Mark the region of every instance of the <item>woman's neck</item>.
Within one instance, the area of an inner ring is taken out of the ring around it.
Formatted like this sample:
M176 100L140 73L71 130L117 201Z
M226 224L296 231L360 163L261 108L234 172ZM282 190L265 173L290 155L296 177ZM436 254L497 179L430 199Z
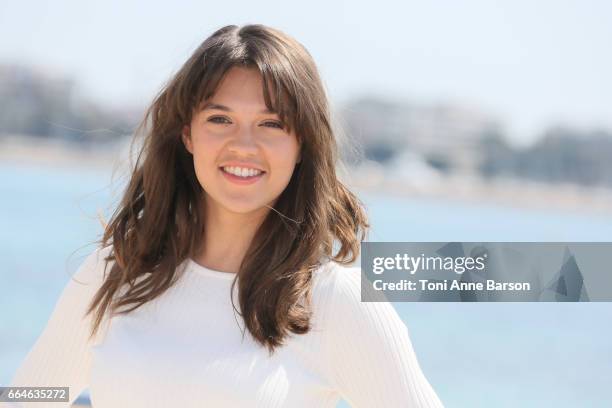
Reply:
M238 273L240 265L260 224L269 210L265 208L252 213L235 213L219 206L208 206L206 212L204 234L204 245L194 259L201 265L214 270L232 273Z

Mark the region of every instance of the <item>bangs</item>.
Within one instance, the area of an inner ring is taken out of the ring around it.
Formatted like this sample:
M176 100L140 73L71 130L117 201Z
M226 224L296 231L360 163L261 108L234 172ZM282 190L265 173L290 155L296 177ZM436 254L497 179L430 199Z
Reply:
M204 69L199 81L197 81L191 107L200 111L203 107L214 95L220 83L228 71L233 67L254 68L260 73L262 80L262 91L266 108L277 115L284 124L288 132L298 129L298 107L297 94L290 92L288 85L292 74L283 69L281 64L259 63L255 60L221 60L217 59L215 63L209 63Z

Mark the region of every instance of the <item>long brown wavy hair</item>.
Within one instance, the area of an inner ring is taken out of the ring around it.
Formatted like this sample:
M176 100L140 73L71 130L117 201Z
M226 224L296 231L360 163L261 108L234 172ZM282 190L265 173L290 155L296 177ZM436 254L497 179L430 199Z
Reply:
M290 332L301 334L310 331L312 272L325 261L333 260L343 264L352 264L356 259L369 226L366 214L360 201L338 178L336 172L339 154L326 94L312 57L300 43L278 30L262 25L228 26L219 29L203 42L154 99L136 130L134 139L141 133L144 137L136 161L130 168L130 178L118 206L105 227L103 237L98 242L104 248L112 243L112 252L104 258L105 262L115 261L89 306L86 315L93 313L91 336L96 334L107 310L117 314L128 313L160 295L175 283L180 275L177 266L201 250L206 222L201 211L205 193L196 177L192 155L186 149L181 139L181 128L191 122L193 109L213 95L217 86L230 67L239 66L256 68L262 76L265 103L270 110L278 113L281 120L294 129L302 142L301 161L296 167L289 183L259 227L240 265L239 279L233 279L231 294L237 281L240 312L235 307L253 338L272 354Z

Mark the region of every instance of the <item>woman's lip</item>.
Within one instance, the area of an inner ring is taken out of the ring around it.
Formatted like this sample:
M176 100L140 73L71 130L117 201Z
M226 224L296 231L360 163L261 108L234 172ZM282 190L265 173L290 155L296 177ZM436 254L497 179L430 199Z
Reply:
M219 168L219 170L226 179L231 182L236 184L243 185L249 185L255 183L261 179L265 173L266 172L261 172L259 175L247 178L243 178L226 172L221 168Z

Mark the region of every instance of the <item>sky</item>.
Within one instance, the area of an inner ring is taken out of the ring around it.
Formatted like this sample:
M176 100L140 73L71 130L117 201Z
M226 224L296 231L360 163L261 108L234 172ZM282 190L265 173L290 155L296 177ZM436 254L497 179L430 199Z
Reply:
M480 111L499 120L508 136L519 144L531 141L549 126L560 124L586 130L601 128L612 129L612 1L522 1L396 1L244 1L218 2L192 1L41 1L21 0L0 2L0 63L21 63L38 66L50 72L74 77L79 85L78 92L108 105L130 105L145 106L202 41L215 30L227 24L261 23L280 29L300 41L314 57L334 107L351 98L368 93L422 104L453 103Z

